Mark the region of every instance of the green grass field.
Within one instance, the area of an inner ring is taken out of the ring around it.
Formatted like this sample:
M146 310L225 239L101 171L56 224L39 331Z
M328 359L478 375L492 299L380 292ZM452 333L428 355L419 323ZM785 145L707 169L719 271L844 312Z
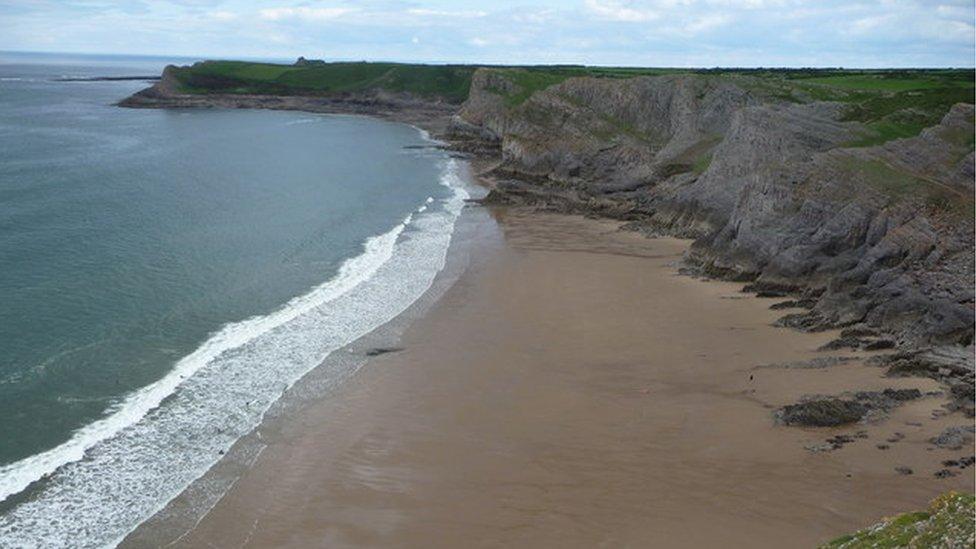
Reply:
M479 67L471 65L431 65L372 62L342 62L300 66L236 61L208 61L188 67L177 68L176 75L184 90L190 93L248 93L267 94L288 93L300 95L357 92L372 89L411 93L419 96L461 102L467 98L472 74ZM585 76L615 78L656 75L679 71L679 69L586 67L582 66L564 65L556 66L496 67L517 83L519 91L507 99L507 104L515 108L535 92L573 77Z
M936 79L913 78L886 78L870 75L851 75L849 76L835 76L805 79L806 83L820 84L843 89L860 90L876 90L894 92L923 89L928 89L939 87L940 83Z
M900 71L853 71L849 73L790 79L798 93L805 93L818 100L839 101L849 105L844 119L863 122L869 131L850 146L868 146L880 144L890 140L917 135L921 130L937 123L953 104L974 102L974 79L972 70L904 70Z
M536 92L557 84L574 77L617 78L631 78L641 76L654 76L692 71L685 69L651 68L624 68L602 67L568 66L529 66L525 67L509 67L497 69L512 80L520 90L506 97L506 104L511 107L516 107L521 104Z
M535 93L574 77L623 78L683 73L723 78L776 100L789 102L836 101L847 105L846 120L863 122L867 131L849 146L871 146L895 139L917 135L921 130L937 123L954 103L974 101L974 71L970 69L843 70L839 69L691 69L623 67L590 67L578 65L492 67L507 77L515 85L511 92L497 91L510 109L517 109ZM460 103L467 99L473 73L478 67L471 65L431 65L372 62L343 62L306 65L291 65L230 61L209 61L177 69L176 77L185 91L191 93L233 93L309 95L325 95L380 90L409 93L420 97Z
M390 63L372 63L358 62L300 66L230 61L209 61L189 67L178 68L175 75L185 91L192 93L232 93L322 95L380 89L393 92L404 92L423 97L436 98L461 103L467 96L475 66L417 65Z

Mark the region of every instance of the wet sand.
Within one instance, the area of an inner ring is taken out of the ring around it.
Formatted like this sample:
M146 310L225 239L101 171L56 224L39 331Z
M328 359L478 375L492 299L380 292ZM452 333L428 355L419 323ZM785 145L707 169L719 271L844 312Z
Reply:
M262 427L263 448L220 501L191 530L178 533L142 528L127 543L190 547L809 547L897 512L924 507L931 498L948 489L972 490L972 468L945 480L932 477L940 462L972 452L931 449L925 441L948 425L972 424L960 415L932 418L945 400L934 395L906 404L882 422L836 429L800 429L775 426L771 411L806 394L908 387L939 390L933 380L884 378L880 369L853 362L819 370L758 366L825 356L813 351L837 333L806 334L770 326L784 311L769 311L772 300L745 296L739 284L704 281L678 275L675 264L689 243L673 239L650 239L617 230L616 223L498 210L492 219L477 206L492 235L477 242L466 270L424 316L408 325L396 351L374 357L339 388ZM834 452L814 453L803 448L835 435L859 431L868 435ZM875 447L897 431L906 437L885 451ZM899 475L896 466L912 467L914 475Z

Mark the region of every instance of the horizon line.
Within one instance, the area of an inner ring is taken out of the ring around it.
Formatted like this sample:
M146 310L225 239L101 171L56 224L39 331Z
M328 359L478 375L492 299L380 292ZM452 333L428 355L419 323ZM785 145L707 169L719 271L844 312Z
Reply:
M271 64L285 64L290 59L297 60L300 56L310 60L322 60L328 63L389 63L423 65L447 65L483 67L579 67L702 70L848 70L852 71L941 70L976 70L976 65L934 66L856 66L828 65L819 66L785 65L693 66L599 64L569 63L529 63L519 64L481 63L446 61L431 61L378 59L320 58L303 55L288 57L269 57L249 56L233 57L175 54L120 53L80 52L32 50L12 50L0 49L0 54L85 56L113 58L131 57L162 60L237 61L263 62Z

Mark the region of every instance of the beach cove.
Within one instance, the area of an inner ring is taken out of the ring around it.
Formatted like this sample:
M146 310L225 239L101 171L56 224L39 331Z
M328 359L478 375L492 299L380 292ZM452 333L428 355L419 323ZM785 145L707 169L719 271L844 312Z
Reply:
M805 71L641 74L613 69L299 62L292 65L219 61L167 67L153 85L115 103L141 77L77 74L47 67L2 80L28 106L7 116L48 141L6 136L17 148L63 140L62 155L11 153L12 226L75 238L7 240L16 268L6 272L14 311L39 311L51 328L91 327L113 339L6 325L59 348L42 347L17 336L0 387L47 414L42 430L15 419L4 424L21 442L0 447L0 540L15 546L69 546L588 547L815 546L898 513L925 508L939 493L961 491L963 507L972 505L972 362L971 205L972 105L960 102L962 71L921 74L936 97L917 136L893 140L841 115L843 101L871 103L872 93L854 96L832 88L829 102L811 100ZM30 254L17 244L63 245L65 253ZM41 418L9 398L10 418ZM322 76L313 92L285 76ZM839 77L871 86L874 76L840 73ZM57 90L53 110L37 91ZM80 150L93 144L117 163ZM59 191L60 180L74 182L74 196ZM105 322L77 322L102 310ZM46 115L37 129L31 108Z
M670 238L650 239L621 229L617 222L470 205L461 219L443 281L432 291L443 296L406 313L396 329L383 329L346 349L350 355L376 355L340 386L324 388L311 373L296 389L301 396L284 405L197 485L222 479L227 493L201 507L191 490L129 536L122 547L231 545L256 546L590 547L595 546L746 547L812 546L905 509L920 508L944 490L968 488L969 474L933 480L934 466L960 452L934 448L926 441L959 418L931 415L946 399L933 394L898 407L883 421L829 429L798 429L776 425L773 411L808 394L827 394L850 389L918 388L925 393L939 389L933 380L885 378L882 369L854 360L826 368L787 367L826 356L815 349L837 337L836 331L811 334L771 326L784 313L768 308L777 301L741 293L742 284L701 280L678 274L678 264L689 242ZM843 433L856 440L833 451L810 450ZM917 474L901 475L895 467L911 467Z

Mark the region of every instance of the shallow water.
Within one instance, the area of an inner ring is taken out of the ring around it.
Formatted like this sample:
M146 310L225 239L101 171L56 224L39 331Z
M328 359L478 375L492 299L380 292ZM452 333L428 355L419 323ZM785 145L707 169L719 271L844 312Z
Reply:
M158 73L159 61L131 60L90 63L0 57L0 117L0 378L0 536L12 544L101 545L118 539L209 467L239 437L251 429L283 390L334 350L390 319L424 292L440 268L463 197L456 165L440 152L415 147L429 143L417 129L365 118L256 111L160 111L119 109L111 104L147 84L140 82L57 82L60 77Z

